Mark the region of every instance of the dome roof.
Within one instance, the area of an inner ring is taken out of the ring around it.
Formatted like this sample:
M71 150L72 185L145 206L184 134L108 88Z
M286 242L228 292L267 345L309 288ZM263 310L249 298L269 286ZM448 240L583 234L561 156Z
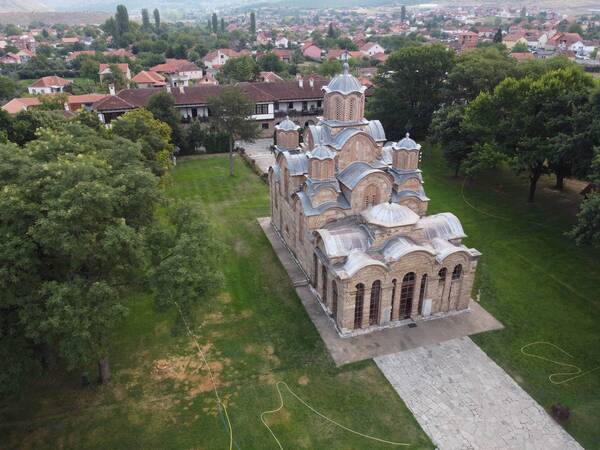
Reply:
M406 132L406 136L400 141L394 145L395 150L396 149L417 150L418 150L422 147L414 141L414 140L410 138L410 134Z
M326 93L333 92L338 92L344 94L348 94L354 92L362 93L367 89L360 82L356 77L349 73L349 65L346 63L344 63L343 68L343 73L337 75L332 79L328 85L323 88Z
M331 159L335 159L335 153L326 146L322 145L319 145L312 149L308 154L308 157L321 160Z
M281 122L279 124L275 126L276 130L281 131L296 131L301 127L299 126L289 119L289 116L285 116L287 117Z
M419 216L409 208L405 206L390 202L386 202L374 206L362 212L362 216L371 224L389 228L412 225L419 221Z

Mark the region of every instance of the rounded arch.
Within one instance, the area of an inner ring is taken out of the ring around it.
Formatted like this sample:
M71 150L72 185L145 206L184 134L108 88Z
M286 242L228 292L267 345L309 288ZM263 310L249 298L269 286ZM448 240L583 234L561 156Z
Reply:
M463 268L462 264L458 263L454 268L452 274L452 279L453 281L458 280L460 280L462 276Z
M371 290L370 298L369 317L369 325L375 325L379 323L379 317L381 298L381 280L376 280L372 283Z
M400 295L399 308L399 320L410 318L412 311L412 306L414 295L416 280L416 274L413 272L409 272L404 275L402 282Z
M354 329L358 329L362 328L363 315L364 293L365 287L363 283L358 283L355 287L355 294L354 317Z

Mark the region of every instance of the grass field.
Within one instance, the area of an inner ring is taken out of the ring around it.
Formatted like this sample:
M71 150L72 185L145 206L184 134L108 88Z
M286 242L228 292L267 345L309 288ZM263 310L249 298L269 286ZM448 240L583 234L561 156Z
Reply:
M267 188L239 161L235 178L228 177L226 156L213 156L179 163L169 187L170 194L193 202L209 214L226 243L224 266L226 285L222 295L199 308L199 339L208 353L232 421L235 441L241 449L278 448L260 421L260 412L279 406L273 383L281 379L316 408L344 424L368 434L412 444L410 448L432 448L431 444L372 361L335 368L288 280L254 218L269 214ZM429 212L452 211L460 217L469 237L466 243L483 252L476 289L480 289L482 305L506 325L506 329L473 338L480 346L546 408L558 402L571 406L572 418L566 429L587 449L600 448L600 370L562 385L552 385L547 378L558 367L520 354L520 347L534 341L551 341L573 355L573 360L540 348L541 354L589 369L600 365L600 299L597 287L600 277L600 253L575 247L563 234L573 220L570 198L542 188L537 205L527 205L525 181L506 174L486 178L486 185L468 184L462 196L462 180L452 178L439 157L425 150L424 167L427 194L432 200ZM82 389L77 386L77 374L53 373L45 379L31 384L23 398L0 406L0 447L113 449L130 448L227 448L227 434L206 378L188 338L170 334L174 314L156 314L148 298L141 294L132 299L132 312L116 333L112 359L114 376L112 385ZM391 448L339 430L315 416L284 391L285 409L267 419L285 448L356 449Z
M226 285L222 294L199 309L199 341L206 351L232 421L235 446L244 449L277 449L277 444L260 421L260 413L280 405L274 384L281 379L315 408L341 423L358 431L393 441L411 443L411 448L428 449L433 447L403 403L372 361L336 369L257 222L256 217L268 215L268 194L266 186L241 161L236 165L236 178L229 178L226 156L216 156L179 163L168 191L173 195L188 200L209 213L226 244L224 266ZM170 334L174 316L156 314L148 298L141 295L132 301L132 311L117 333L112 359L114 378L111 385L84 389L77 387L77 374L54 373L46 380L34 383L23 398L0 410L0 448L163 449L228 449L228 436L208 379L188 338ZM286 449L364 449L393 448L343 431L311 413L284 390L285 409L266 419Z

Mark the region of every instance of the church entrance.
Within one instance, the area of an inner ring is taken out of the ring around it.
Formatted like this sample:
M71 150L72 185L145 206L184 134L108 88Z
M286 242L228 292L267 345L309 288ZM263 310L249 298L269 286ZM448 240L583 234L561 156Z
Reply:
M364 292L364 285L361 283L356 286L355 302L354 321L354 329L360 329L362 326L363 314Z

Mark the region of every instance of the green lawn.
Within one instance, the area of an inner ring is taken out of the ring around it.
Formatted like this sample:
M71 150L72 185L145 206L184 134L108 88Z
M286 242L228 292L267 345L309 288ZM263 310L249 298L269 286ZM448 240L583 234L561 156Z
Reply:
M199 308L199 337L208 354L232 421L235 441L242 450L279 448L260 422L260 412L278 407L274 383L282 379L315 408L348 426L385 439L413 444L410 448L433 447L372 361L336 369L255 219L268 214L268 189L242 162L236 164L236 178L227 177L227 156L215 156L178 163L168 189L172 195L192 201L210 215L226 243L224 265L226 284L223 294ZM486 179L486 185L468 185L465 190L466 203L461 194L462 181L451 177L438 155L425 150L423 167L427 193L431 200L430 212L451 211L459 215L469 237L466 243L483 252L476 289L480 290L482 304L506 325L506 329L473 338L480 346L546 408L558 402L571 406L572 418L566 429L587 449L600 448L600 370L562 385L552 385L547 378L558 367L520 354L520 347L534 341L551 341L575 356L572 361L542 348L544 355L579 365L584 371L600 365L600 301L597 285L600 280L600 253L575 247L564 234L573 220L569 197L543 190L536 205L527 205L525 181L504 173ZM148 298L141 294L132 299L131 313L116 334L112 357L114 380L109 387L77 388L77 374L55 373L30 385L23 397L0 406L0 448L81 448L108 449L133 448L227 448L228 436L209 384L188 338L170 334L174 314L156 314ZM284 391L285 409L267 419L286 449L366 449L389 448L338 429L314 415Z
M506 326L504 330L476 336L473 340L546 409L556 402L571 407L571 421L565 428L587 449L600 449L600 370L561 385L552 385L547 378L551 374L562 370L556 365L524 356L520 351L522 346L534 341L548 341L559 346L572 355L573 360L544 346L528 349L551 359L577 365L584 371L600 366L600 252L575 247L572 240L563 235L573 224L572 197L541 188L535 205L526 203L527 181L503 172L492 177L485 177L485 183L467 185L464 190L465 199L474 207L469 206L461 194L462 180L453 178L437 153L432 154L425 149L424 174L426 192L431 199L430 212L452 211L461 219L468 238L466 243L484 253L477 273L482 305ZM542 180L542 187L548 185L550 180Z
M277 445L259 419L262 412L280 405L274 384L282 379L307 402L324 414L357 431L392 441L412 443L411 448L432 449L431 443L372 361L336 369L256 220L268 214L268 194L266 185L238 160L235 178L229 178L227 156L215 156L179 163L168 188L171 195L189 200L209 214L226 243L224 266L226 284L223 294L199 308L199 341L206 350L232 421L235 445L243 449L277 449ZM77 374L53 373L48 379L31 384L24 397L0 408L0 447L23 448L152 449L228 449L228 434L212 393L209 380L187 336L171 336L174 314L160 315L154 311L148 298L141 295L132 300L132 311L117 333L112 355L114 378L111 385L84 389L77 387ZM286 449L376 449L393 447L371 441L335 427L315 415L284 390L285 409L266 418Z

